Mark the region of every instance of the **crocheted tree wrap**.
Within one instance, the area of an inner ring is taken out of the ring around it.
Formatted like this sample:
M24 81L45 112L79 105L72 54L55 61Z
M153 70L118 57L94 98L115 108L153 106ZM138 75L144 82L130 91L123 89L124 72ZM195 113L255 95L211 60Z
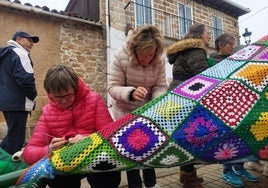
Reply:
M177 166L194 162L217 163L245 161L257 159L268 160L268 46L268 35L253 44L248 46L209 69L177 86L174 90L168 92L137 109L130 114L108 125L103 129L91 135L87 138L76 144L62 148L52 153L50 159L46 161L52 166L55 174L77 174L106 171L119 171L134 168L152 167L157 168Z

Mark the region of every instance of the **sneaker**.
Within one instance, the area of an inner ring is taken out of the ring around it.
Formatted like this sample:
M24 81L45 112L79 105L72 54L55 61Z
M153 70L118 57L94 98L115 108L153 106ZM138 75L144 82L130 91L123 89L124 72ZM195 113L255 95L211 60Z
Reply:
M233 171L229 171L231 172L223 173L222 176L223 181L224 181L229 184L235 187L243 187L244 185L244 184L236 175Z
M252 174L245 169L239 170L235 170L234 166L233 169L233 170L235 174L239 176L248 180L249 181L255 182L258 181L258 177Z

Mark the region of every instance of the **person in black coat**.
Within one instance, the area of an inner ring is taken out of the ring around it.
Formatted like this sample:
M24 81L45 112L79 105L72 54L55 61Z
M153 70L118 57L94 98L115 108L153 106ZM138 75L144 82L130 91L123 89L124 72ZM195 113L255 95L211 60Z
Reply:
M202 24L196 23L189 28L189 31L183 39L173 44L167 48L167 56L169 63L173 65L173 69L172 71L173 75L173 79L169 86L170 90L174 89L177 85L191 78L205 70L210 67L209 66L207 58L206 47L209 45L210 37L207 31L206 26ZM180 181L183 185L183 188L200 188L204 187L200 184L203 182L203 178L197 177L196 168L195 170L194 164L185 165L180 167L181 172L180 175Z

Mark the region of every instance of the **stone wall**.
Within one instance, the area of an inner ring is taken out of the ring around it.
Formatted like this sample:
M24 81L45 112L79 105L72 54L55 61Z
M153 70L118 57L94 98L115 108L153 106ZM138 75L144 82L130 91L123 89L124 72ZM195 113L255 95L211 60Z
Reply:
M107 97L107 76L106 53L106 46L103 32L102 27L98 27L81 23L66 21L68 22L63 23L61 29L61 34L60 39L61 43L60 50L60 54L61 62L65 64L71 65L76 71L81 78L89 85L91 89L98 92L105 98Z
M165 1L159 0L154 0L152 7L157 10L171 14L169 18L160 14L153 14L154 25L158 26L158 28L163 32L164 37L166 33L176 33L180 32L174 28L178 28L178 24L177 20L170 20L172 15L177 16L178 14L178 4L181 3L193 8L192 9L192 13L194 22L202 23L209 27L213 26L212 25L212 20L211 16L214 15L223 19L223 30L230 33L236 37L238 45L239 43L239 33L238 22L237 18L233 17L215 9L208 7L194 1L184 0L174 1L176 0L169 0ZM134 16L135 16L133 3L129 4L127 10L128 8L127 14L128 18L126 19L124 8L130 0L110 0L110 22L112 27L118 30L125 31L128 23L133 24L135 19ZM212 38L210 46L214 46L213 40ZM172 26L166 24L172 21ZM135 27L135 25L132 26Z
M52 66L58 64L67 64L72 66L77 72L80 77L90 86L92 90L99 92L106 102L107 97L106 86L107 84L106 43L102 25L79 19L70 19L70 17L60 15L56 15L51 12L42 11L38 8L33 8L29 11L23 6L19 5L15 7L4 6L0 5L0 25L1 29L0 34L0 46L5 46L7 41L11 39L13 34L18 30L22 30L39 36L40 40L39 43L34 44L31 54L34 66L36 82L38 92L36 109L32 113L27 123L27 136L29 136L41 113L41 109L47 102L47 98L45 90L43 88L43 81L47 70ZM0 114L0 140L6 128L5 121L1 113Z

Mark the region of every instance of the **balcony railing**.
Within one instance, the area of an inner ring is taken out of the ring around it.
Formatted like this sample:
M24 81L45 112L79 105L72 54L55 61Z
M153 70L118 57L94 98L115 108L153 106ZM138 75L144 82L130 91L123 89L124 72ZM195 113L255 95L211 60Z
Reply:
M188 20L183 17L180 17L176 14L169 13L166 11L153 8L140 4L136 3L130 0L124 8L125 10L125 17L126 27L129 28L135 28L140 25L143 24L151 24L157 26L162 32L163 36L174 39L179 39L183 38L187 31L190 25L191 25L195 22L192 20ZM213 35L213 31L216 31L218 35L219 35L224 32L224 31L207 26L208 29L211 34L212 37ZM139 16L136 15L139 14Z
M129 1L127 5L125 7L125 16L126 26L135 28L136 27L142 24L151 24L156 26L163 32L162 34L166 37L177 39L181 38L179 35L179 27L178 23L179 17L176 15L171 14L154 8L149 7L130 1ZM139 17L138 19L136 15L137 13L137 9L143 10L145 11L139 11Z

